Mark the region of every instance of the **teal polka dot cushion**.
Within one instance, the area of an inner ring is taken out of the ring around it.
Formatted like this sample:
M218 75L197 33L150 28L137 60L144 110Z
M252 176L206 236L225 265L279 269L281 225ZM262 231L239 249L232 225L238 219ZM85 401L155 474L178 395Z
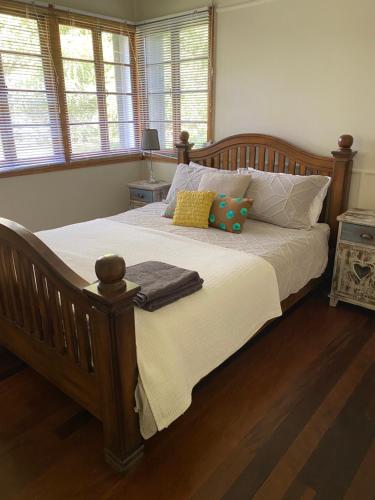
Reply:
M224 194L218 194L212 205L209 217L209 225L216 228L229 232L236 233L241 233L243 226L247 219L249 211L254 200L247 198L235 198L229 197Z

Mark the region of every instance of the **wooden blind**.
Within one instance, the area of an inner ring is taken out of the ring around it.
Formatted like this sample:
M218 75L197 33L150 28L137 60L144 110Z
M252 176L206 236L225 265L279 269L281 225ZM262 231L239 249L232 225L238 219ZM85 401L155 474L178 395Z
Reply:
M136 41L138 60L141 123L142 128L154 128L158 129L161 149L172 150L179 137L180 131L185 129L190 132L190 140L199 147L209 139L210 131L212 88L212 14L210 8L174 17L141 23L137 26Z
M0 167L24 167L49 163L64 163L64 151L59 117L60 113L56 87L55 71L51 55L51 45L48 14L44 11L31 6L4 2L0 9Z

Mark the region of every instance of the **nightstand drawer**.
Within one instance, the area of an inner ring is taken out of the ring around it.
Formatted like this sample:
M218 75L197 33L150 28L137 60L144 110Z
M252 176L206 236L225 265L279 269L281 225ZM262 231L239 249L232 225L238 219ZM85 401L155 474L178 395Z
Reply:
M130 188L130 196L131 200L135 200L145 202L145 203L149 203L153 202L153 191L144 190L142 189Z
M342 225L341 236L341 240L352 242L359 243L366 245L375 246L375 228L373 227L343 222Z

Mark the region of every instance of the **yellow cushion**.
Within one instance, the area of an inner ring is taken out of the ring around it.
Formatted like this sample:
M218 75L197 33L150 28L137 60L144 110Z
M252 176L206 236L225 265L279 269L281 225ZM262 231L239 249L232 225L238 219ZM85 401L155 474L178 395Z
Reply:
M204 228L208 228L208 219L211 206L216 195L216 192L180 191L177 195L177 203L173 218L173 224L183 226Z

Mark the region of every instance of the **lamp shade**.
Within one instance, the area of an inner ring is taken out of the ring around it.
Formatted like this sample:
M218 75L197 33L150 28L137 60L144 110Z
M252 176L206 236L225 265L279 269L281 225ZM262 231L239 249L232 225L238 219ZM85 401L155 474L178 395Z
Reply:
M143 131L141 145L141 149L144 150L160 150L160 146L159 142L158 133L157 129L144 129Z

